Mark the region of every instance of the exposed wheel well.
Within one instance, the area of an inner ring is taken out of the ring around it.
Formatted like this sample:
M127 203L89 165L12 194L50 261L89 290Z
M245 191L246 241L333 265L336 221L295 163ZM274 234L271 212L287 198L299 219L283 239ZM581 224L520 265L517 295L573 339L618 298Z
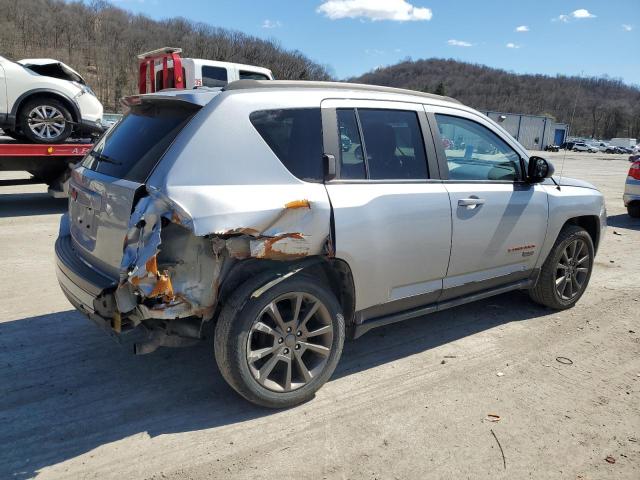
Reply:
M61 102L69 111L74 122L78 122L80 121L78 109L68 98L55 92L43 91L39 91L28 95L21 99L15 110L16 114L15 120L17 125L19 116L24 105L30 101L38 98L53 99Z
M595 250L597 250L600 238L600 219L596 216L580 216L569 219L565 223L565 225L570 224L579 226L585 229L589 234L593 242Z
M274 275L295 269L299 265L305 273L312 275L330 287L341 305L345 319L345 325L349 328L353 323L355 308L355 288L352 273L348 264L342 260L322 257L308 257L299 263L251 259L237 263L227 274L222 283L219 293L218 310L236 289L250 278L270 272ZM311 262L315 258L318 262Z

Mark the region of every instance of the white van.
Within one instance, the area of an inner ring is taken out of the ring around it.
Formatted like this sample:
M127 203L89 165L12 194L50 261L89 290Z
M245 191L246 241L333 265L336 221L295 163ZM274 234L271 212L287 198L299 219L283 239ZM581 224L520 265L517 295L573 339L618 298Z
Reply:
M189 89L200 87L221 87L231 82L242 79L261 80L274 80L271 70L261 67L236 63L192 58L181 58L182 70L182 76L184 83L184 88ZM176 87L173 70L174 58L182 52L181 48L164 47L159 49L138 55L138 59L142 62L152 60L154 68L155 91ZM166 60L167 66L167 74L165 80L163 67Z

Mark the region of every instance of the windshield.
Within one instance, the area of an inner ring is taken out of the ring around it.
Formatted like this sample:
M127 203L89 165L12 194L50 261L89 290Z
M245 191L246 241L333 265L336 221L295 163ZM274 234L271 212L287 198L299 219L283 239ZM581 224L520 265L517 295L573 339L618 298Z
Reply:
M157 101L155 102L144 102L140 105L131 108L130 112L111 130L102 138L82 161L82 166L103 174L142 183L145 181L159 160L179 133L201 107L186 102L166 101Z

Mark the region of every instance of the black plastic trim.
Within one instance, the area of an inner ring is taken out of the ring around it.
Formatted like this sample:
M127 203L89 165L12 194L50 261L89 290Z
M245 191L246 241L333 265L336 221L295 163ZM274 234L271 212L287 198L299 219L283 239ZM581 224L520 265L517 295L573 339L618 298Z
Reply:
M465 296L456 298L448 301L436 303L394 314L376 318L355 326L353 330L353 339L357 338L374 328L418 317L431 313L447 309L515 290L531 288L536 283L532 276L531 278L489 289Z
M56 259L59 270L75 284L79 288L95 297L99 296L104 290L116 287L118 281L105 276L91 268L79 259L72 245L72 239L70 235L59 236L56 241L55 246Z

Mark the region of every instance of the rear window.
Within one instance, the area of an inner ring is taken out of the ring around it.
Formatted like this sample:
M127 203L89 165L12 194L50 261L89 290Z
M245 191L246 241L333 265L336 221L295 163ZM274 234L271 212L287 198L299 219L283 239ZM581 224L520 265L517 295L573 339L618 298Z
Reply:
M250 114L250 121L271 149L288 170L299 179L307 181L318 182L323 181L322 154L323 154L321 113L319 108L309 108L307 109L285 109L257 111Z
M82 166L103 174L142 183L146 180L158 161L178 134L195 114L199 110L199 106L182 102L168 101L162 102L146 103L133 107L129 113L111 130L102 138L83 160Z

